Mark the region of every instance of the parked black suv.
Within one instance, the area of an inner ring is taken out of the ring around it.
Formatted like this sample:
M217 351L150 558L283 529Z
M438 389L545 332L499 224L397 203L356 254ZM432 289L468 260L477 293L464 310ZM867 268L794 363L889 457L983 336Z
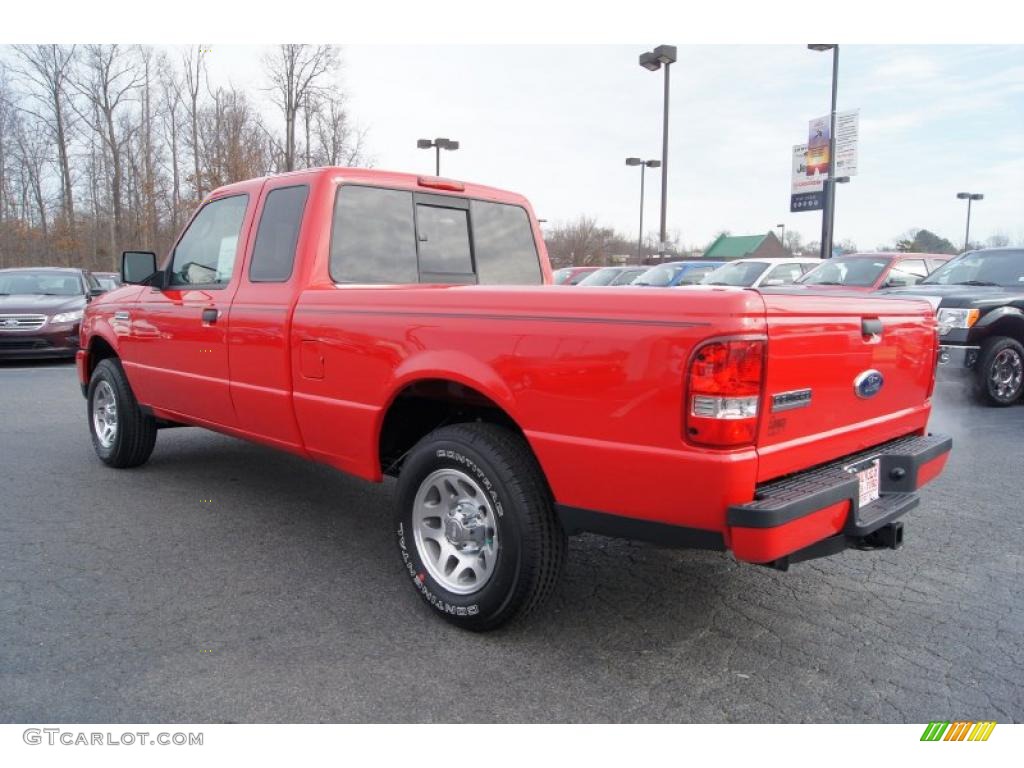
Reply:
M932 296L940 299L937 315L941 340L939 367L940 374L959 374L973 377L975 392L981 401L994 406L1007 406L1019 399L1024 389L1024 248L994 248L967 252L948 262L915 286L885 292L889 294Z

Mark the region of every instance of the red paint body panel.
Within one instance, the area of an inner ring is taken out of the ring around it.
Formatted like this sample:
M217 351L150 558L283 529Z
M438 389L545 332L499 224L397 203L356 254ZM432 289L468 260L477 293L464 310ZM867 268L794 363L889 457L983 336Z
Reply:
M232 279L223 290L162 290L129 285L91 303L82 326L83 349L101 337L120 355L139 401L159 416L222 431L307 456L369 480L381 480L379 435L389 407L406 386L436 378L470 387L497 405L520 427L537 456L557 503L582 509L718 532L737 552L764 555L830 535L842 524L840 510L828 508L769 533L730 530L726 523L727 507L750 501L759 482L924 429L930 408L927 396L935 347L934 320L927 302L826 297L809 292L777 293L710 287L688 290L554 287L541 233L528 201L517 195L471 184L458 194L420 187L413 175L332 167L245 182L215 191L210 199L241 192L250 195ZM328 271L335 191L347 182L497 201L522 206L530 216L545 286L411 285L335 285ZM757 445L717 451L689 443L683 431L687 371L696 348L707 340L740 336L767 339L765 385L761 397ZM297 183L310 185L292 276L283 283L255 283L248 279L256 228L268 191ZM771 394L806 387L815 390L811 407L785 412L785 424L772 423ZM879 397L860 403L855 398L852 377L873 366L889 381ZM886 329L880 342L860 338L861 316L882 317ZM202 309L218 309L217 323L202 323ZM83 353L79 372L85 382L92 363Z

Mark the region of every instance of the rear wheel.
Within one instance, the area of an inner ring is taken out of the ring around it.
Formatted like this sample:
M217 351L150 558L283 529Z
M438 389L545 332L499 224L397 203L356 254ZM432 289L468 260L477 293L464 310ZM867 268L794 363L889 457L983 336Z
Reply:
M527 443L520 435L497 425L476 423L447 426L428 434L409 453L398 480L395 526L399 550L407 576L421 598L447 620L465 629L486 631L528 614L552 593L565 558L566 538L554 514L547 484Z
M977 397L985 404L1002 407L1009 406L1018 400L1024 390L1024 346L1011 337L993 337L984 342L975 370L975 387Z
M145 414L140 409L119 361L108 357L98 363L91 377L87 394L87 411L92 441L98 457L109 466L117 468L127 468L139 466L148 460L155 446L157 427L153 417Z

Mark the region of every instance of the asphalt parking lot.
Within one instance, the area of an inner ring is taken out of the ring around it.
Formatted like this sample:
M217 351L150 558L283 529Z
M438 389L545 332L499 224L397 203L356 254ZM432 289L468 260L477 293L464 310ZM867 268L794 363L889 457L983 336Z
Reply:
M402 577L390 530L391 485L372 486L292 457L193 428L163 431L149 465L121 473L106 468L93 456L73 367L67 364L0 364L3 419L0 438L0 722L611 721L675 722L1024 720L1024 405L1004 410L967 405L954 385L940 385L932 429L954 433L956 444L946 474L925 491L923 504L908 517L903 551L855 552L795 566L787 574L737 563L722 554L665 550L590 535L572 540L566 575L550 607L526 623L484 636L462 633L433 617Z

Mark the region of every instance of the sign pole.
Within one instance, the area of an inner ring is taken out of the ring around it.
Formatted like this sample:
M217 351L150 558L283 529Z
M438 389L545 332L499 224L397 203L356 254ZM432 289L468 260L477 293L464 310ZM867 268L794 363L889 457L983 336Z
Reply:
M832 82L829 147L828 176L824 184L824 202L822 220L821 251L821 259L832 258L832 249L834 225L835 193L836 116L837 108L837 96L839 45L835 44L833 50Z

